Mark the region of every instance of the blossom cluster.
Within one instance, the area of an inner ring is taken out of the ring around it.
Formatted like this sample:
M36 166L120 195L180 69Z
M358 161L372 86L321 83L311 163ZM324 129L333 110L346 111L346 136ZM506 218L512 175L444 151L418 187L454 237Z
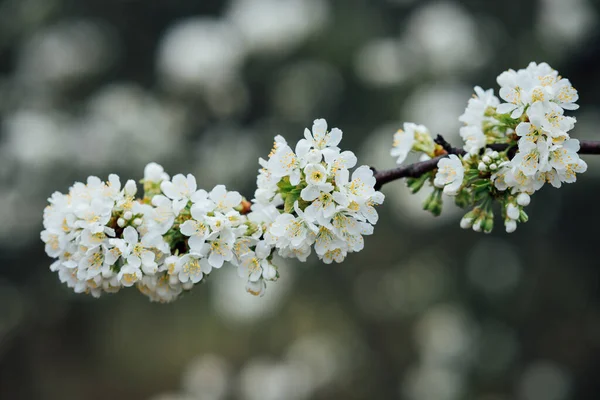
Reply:
M376 181L372 170L366 166L360 166L350 174L349 169L356 165L358 158L350 151L341 151L338 145L342 138L342 131L336 127L328 131L326 120L317 119L310 130L306 129L303 137L292 150L282 136L277 136L268 160L260 159L261 168L257 181L257 188L251 214L249 218L260 225L267 243L275 248L280 256L306 260L313 248L318 257L326 263L343 261L348 253L360 251L364 245L363 235L371 235L378 216L374 206L383 203L384 195L375 189Z
M469 101L465 111L458 119L465 124L460 130L460 135L464 141L464 153L458 152L440 160L435 174L426 174L416 183L409 181L409 185L420 189L423 181L430 180L434 186L435 201L426 201L425 208L435 213L441 212L441 189L446 195L454 196L457 204L463 207L472 207L460 223L463 228L472 228L476 231L491 232L493 225L492 202L501 202L506 232L513 232L518 222L526 222L528 218L522 208L529 204L531 195L548 183L558 188L564 183L575 182L577 173L585 172L588 165L578 156L579 140L571 138L569 133L575 125L575 118L564 115L565 110L577 110L578 93L567 79L563 78L546 63L537 64L532 62L525 69L504 71L496 80L500 86L499 98L494 95L493 89L485 90L475 86L475 94ZM410 150L423 153L422 157L430 158L447 152L433 142L425 126L406 123L404 131L396 133L391 153L401 164ZM422 144L432 142L428 147Z
M125 287L134 287L154 301L171 302L203 280L215 269L232 264L246 283L247 292L256 295L264 294L266 281L276 281L280 274L273 262L274 255L306 261L313 248L318 257L326 263L340 262L351 252L358 252L364 247L363 235L370 235L379 216L373 207L383 202L384 196L373 188L377 182L370 167L362 166L349 173L358 161L352 152L338 149L343 134L337 127L328 131L325 120L315 120L312 131L307 129L293 151L281 136L275 137L275 145L268 160L261 159L255 198L250 203L238 193L218 184L210 192L198 188L194 175L177 174L171 178L159 164L151 163L146 166L143 181L143 197L136 198L138 187L131 179L122 188L120 178L112 173L106 183L93 176L72 186L67 194L53 193L44 212L44 230L40 233L48 255L56 260L50 268L58 273L60 280L79 293L86 292L98 298L103 292L114 293Z
M159 164L151 163L145 168L144 181L145 197L136 200L137 184L130 179L121 190L120 178L113 174L106 183L95 177L89 177L86 184L77 182L71 187L68 194L54 193L49 200L50 204L44 211L44 230L40 233L48 255L57 259L50 268L58 272L60 280L79 293L85 292L97 297L103 292L115 293L124 287L136 287L154 301L169 302L198 283L215 268L220 268L226 260L238 264L243 254L237 253L234 258L234 247L246 238L250 223L239 212L243 197L236 192L229 192L222 184L209 191L197 190L195 177L179 174L170 179Z

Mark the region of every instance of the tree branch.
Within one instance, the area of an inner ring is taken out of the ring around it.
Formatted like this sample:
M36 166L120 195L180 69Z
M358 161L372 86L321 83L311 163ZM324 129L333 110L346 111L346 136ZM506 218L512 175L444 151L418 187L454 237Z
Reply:
M415 178L420 176L435 169L439 160L448 156L449 154L464 155L465 151L462 149L452 147L441 135L438 135L435 140L447 153L426 161L416 163L387 170L377 171L374 175L376 179L375 189L379 191L384 184L403 178ZM579 154L600 154L600 141L580 140L580 147ZM506 144L494 144L487 147L500 152L508 147Z

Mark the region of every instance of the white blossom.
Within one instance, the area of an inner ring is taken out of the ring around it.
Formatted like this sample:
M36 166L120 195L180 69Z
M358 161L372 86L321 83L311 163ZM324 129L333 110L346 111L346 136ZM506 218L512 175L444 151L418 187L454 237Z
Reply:
M464 176L464 167L461 160L455 155L451 154L450 156L442 159L438 162L438 170L434 180L434 184L436 187L443 188L444 193L448 195L456 195L462 185Z
M173 209L175 214L180 213L190 200L191 196L196 192L197 186L196 180L194 176L189 173L186 177L182 174L178 174L173 177L172 181L163 181L161 184L161 190L167 197L173 201Z
M392 148L390 153L392 157L397 157L397 164L401 164L406 158L408 154L412 149L416 141L416 135L419 133L429 135L429 131L425 126L407 122L408 123L404 123L403 129L398 130L394 135Z

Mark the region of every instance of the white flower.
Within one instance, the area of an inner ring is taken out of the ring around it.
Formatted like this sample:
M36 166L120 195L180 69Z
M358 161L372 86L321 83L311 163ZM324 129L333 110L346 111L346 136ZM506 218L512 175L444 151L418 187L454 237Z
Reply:
M59 230L52 229L48 229L41 232L41 239L45 244L45 250L47 255L53 258L57 257L63 252L67 245L69 240L63 231Z
M196 253L191 252L182 256L177 262L175 270L179 279L182 283L190 282L195 284L202 280L204 274L209 273L211 268L208 264L207 260Z
M105 257L107 250L105 246L98 246L88 250L85 255L79 261L77 274L77 278L84 281L95 278L101 274L107 277L112 275L110 267L115 263L116 259L109 257Z
M169 175L165 172L163 167L155 162L150 162L152 163L147 164L144 170L144 181L147 182L159 183L163 181L167 181L170 179Z
M336 249L340 249L345 247L344 241L339 238L333 231L329 229L324 226L320 226L315 241L314 245L315 251L321 257L328 252Z
M481 128L484 121L492 120L492 118L484 116L489 107L496 108L500 103L499 99L494 95L493 88L485 91L477 85L474 89L475 93L471 99L469 99L467 107L464 113L459 117L459 121L463 122L468 126L475 126Z
M273 278L273 270L274 268L267 259L271 253L271 247L266 242L262 241L256 245L255 251L251 251L241 256L241 261L238 267L238 272L239 276L253 282L257 281L267 272L268 277Z
M304 212L307 218L311 221L317 221L321 224L324 224L325 222L330 220L333 215L336 211L336 204L334 198L332 194L327 192L321 192L317 198L313 200L311 204L307 206Z
M404 129L398 130L394 135L392 148L390 153L392 157L398 157L397 164L401 164L406 158L408 154L413 148L413 147L418 140L418 135L426 136L430 136L429 130L423 125L418 125L414 123L406 122L403 126Z
M328 176L327 171L321 164L308 164L304 169L305 178L307 185L301 192L301 196L303 200L310 201L314 200L319 196L321 192L329 193L334 189L333 185L327 181Z
M336 248L338 249L331 250L327 252L322 256L321 260L326 264L331 264L334 260L336 263L340 263L346 258L347 254L347 250L343 248Z
M280 215L271 226L269 230L270 234L275 238L277 248L291 247L296 249L302 247L306 244L312 244L317 230L316 226L306 219L304 213L300 210L297 200L293 206L298 217L294 217L292 214L286 213Z
M161 184L161 189L164 194L173 201L173 209L175 214L179 214L187 204L191 197L196 191L197 187L196 178L192 175L188 173L187 177L182 174L178 174L173 177L172 181L163 181Z
M544 182L539 179L535 176L526 175L521 169L515 166L511 162L504 170L503 180L507 188L512 187L513 191L526 193L528 194L532 194L542 186ZM502 190L499 186L499 182L497 179L495 182L496 187Z
M530 73L524 70L515 71L511 69L504 72L498 76L497 81L501 88L499 94L501 98L508 102L500 104L497 108L497 113L502 114L511 113L511 118L519 118L523 113L526 106L532 104L532 91L536 86L538 82ZM542 91L541 95L543 98L543 90Z
M576 173L582 173L586 172L587 168L587 163L579 158L576 162L567 165L567 167L563 170L557 170L557 173L561 182L572 183L576 181Z
M477 154L481 149L485 147L486 143L486 137L480 127L476 126L465 126L460 128L460 136L465 142L464 150L471 154Z
M301 176L300 161L296 155L288 145L284 142L276 142L275 151L268 161L268 169L273 176L277 178L282 178L288 176L292 185L296 185L300 182Z
M349 181L349 170L339 170L335 179L336 185L340 192L334 192L334 197L339 204L343 206L348 206L350 203L355 202L359 205L369 200L375 193L374 187L376 183L376 179L373 175L373 171L367 166L361 166L353 172L351 181Z
M554 96L554 100L553 101L560 105L563 109L570 110L577 110L580 106L574 103L578 100L578 95L577 90L573 87L568 79L562 79L552 85L552 92Z
M303 158L307 156L311 149L315 150L311 156L312 157L317 157L310 162L321 162L321 154L327 158L336 153L339 153L339 149L337 146L340 142L342 138L342 131L337 128L333 128L331 131L327 132L327 123L325 119L316 119L313 124L312 132L305 128L304 134L305 138L300 140L296 147L296 152L299 157Z
M106 182L104 189L104 196L113 200L117 200L121 195L121 187L120 178L115 174L110 174L109 177L108 182ZM134 184L135 187L135 181Z
M441 159L438 163L438 170L434 180L434 184L436 187L443 188L444 193L448 195L456 195L458 192L463 182L464 174L464 168L461 160L456 155L452 154L449 157Z
M550 148L548 156L549 158L549 165L553 168L560 171L567 169L569 165L576 164L578 163L580 159L577 153L580 148L579 141L575 139L571 139L564 142L563 146L554 146Z
M219 232L229 230L233 227L232 221L225 214L218 212L214 212L214 216L206 216L204 219L211 229L212 232ZM239 217L239 213L233 210L232 214L237 217ZM239 224L239 221L236 217L235 221Z
M170 282L169 275L145 276L136 284L141 293L149 297L151 301L165 303L171 302L177 299L183 290L182 285L178 282L174 284Z
M137 282L142 279L142 272L140 268L130 264L124 264L121 268L117 276L118 281L125 287L131 287Z
M561 138L567 136L567 132L574 127L576 120L572 117L567 117L563 115L564 111L560 106L555 103L551 103L545 105L539 101L528 108L527 114L531 123L537 128L543 130L544 133L553 138Z
M225 212L229 211L240 204L242 201L242 196L238 192L232 191L227 191L225 185L216 185L213 189L209 194L209 198L214 202L215 206L214 211L218 211Z
M498 83L501 87L500 92L500 97L509 103L500 104L497 108L497 112L501 114L511 113L511 118L520 118L525 108L539 102L543 103L543 107L551 107L552 103L559 105L563 109L575 110L579 107L575 103L578 98L577 92L571 85L567 79L559 79L558 73L545 63L538 64L531 62L527 68L516 71L511 69L502 73L497 79Z
M75 215L78 219L76 223L75 222L76 227L86 230L88 230L92 233L100 233L106 231L106 225L110 220L112 213L112 205L101 198L93 197L90 203L77 205L75 209Z
M207 242L203 246L202 253L207 255L209 266L220 269L225 261L231 261L234 255L232 250L235 242L235 234L230 230L225 230L220 232L214 232L207 238Z
M539 140L534 144L527 142L520 143L519 150L513 159L512 164L527 176L534 176L539 171L547 171L549 152L548 145L545 140Z
M327 171L330 176L335 176L336 172L341 169L348 169L352 168L356 165L357 161L356 155L351 151L344 151L340 153L331 153L324 159L327 164Z
M173 201L162 195L155 195L151 200L153 207L147 216L148 221L151 229L160 233L161 235L166 233L173 225L175 219L179 212L176 212L173 205Z
M184 235L189 237L188 242L190 249L194 251L200 251L210 233L209 227L205 224L203 220L199 219L190 219L181 224L180 228L180 232Z
M110 244L119 249L124 259L126 260L126 264L135 268L141 268L145 274L153 274L158 270L158 266L155 261L155 253L151 251L146 243L138 241L139 237L138 233L133 227L129 226L124 229L123 234L123 239L110 239Z

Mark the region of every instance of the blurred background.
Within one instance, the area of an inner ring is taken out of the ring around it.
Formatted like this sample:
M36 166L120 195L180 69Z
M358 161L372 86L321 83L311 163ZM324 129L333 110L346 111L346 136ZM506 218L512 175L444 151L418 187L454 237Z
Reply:
M402 181L386 185L380 221L362 252L350 255L343 264L280 262L281 281L270 285L263 299L247 295L233 268L217 271L208 282L172 305L153 304L133 289L97 299L72 293L50 270L40 237L42 211L49 195L91 175L141 179L144 165L152 160L163 164L171 174L192 172L205 190L220 182L250 197L253 193L259 156L266 157L276 133L295 143L314 119L322 117L345 132L342 148L356 151L361 163L383 168L395 165L388 153L394 133L404 120L425 124L458 145L458 121L475 84L496 89L495 77L506 68L524 68L529 61L548 61L581 92L574 137L599 140L600 106L600 3L590 0L419 1L415 0L0 0L0 399L103 399L202 400L258 399L555 400L600 398L600 264L598 252L600 157L587 156L589 171L564 189L545 188L532 199L529 222L508 236L499 222L492 236L459 229L460 211L448 205L438 219L421 210L422 197L410 196Z

